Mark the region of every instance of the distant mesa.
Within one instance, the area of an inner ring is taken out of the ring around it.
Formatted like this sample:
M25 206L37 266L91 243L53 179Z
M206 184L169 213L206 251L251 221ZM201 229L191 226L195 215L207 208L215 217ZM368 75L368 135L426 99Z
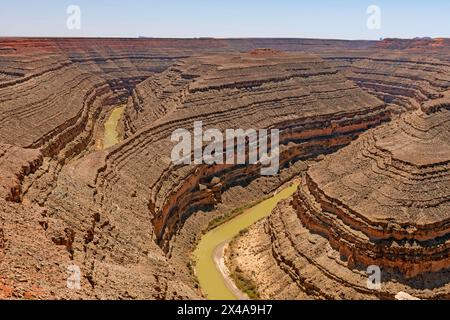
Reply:
M375 46L378 48L393 49L418 49L435 48L439 48L450 47L450 39L442 38L420 37L410 39L386 38L377 42Z
M250 51L249 54L253 56L266 56L279 55L284 53L281 51L269 48L257 48L255 49Z

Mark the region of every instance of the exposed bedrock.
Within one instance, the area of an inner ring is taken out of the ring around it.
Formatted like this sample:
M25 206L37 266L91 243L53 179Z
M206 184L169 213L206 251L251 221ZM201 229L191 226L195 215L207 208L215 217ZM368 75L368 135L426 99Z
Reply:
M300 159L334 151L338 147L345 145L364 130L388 119L389 114L381 101L365 93L321 60L313 56L281 54L262 58L244 54L227 56L216 55L183 60L174 67L181 71L174 71L190 81L166 86L166 93L160 96L147 90L148 86L157 89L159 80L166 84L172 68L138 85L135 93L142 101L138 109L130 100L127 109L127 120L134 129L128 132L129 138L110 150L90 155L65 166L58 178L58 185L47 201L53 215L68 224L76 233L73 245L75 260L81 262L90 275L94 291L99 295L108 283L114 283L125 275L119 273L115 266L127 266L127 272L138 277L143 267L149 265L148 254L159 257L161 265L151 268L161 283L171 283L176 293L161 288L162 296L189 297L197 295L179 283L176 287L172 282L170 272L182 273L181 267L175 271L168 267L169 262L161 249L156 247L155 241L169 254L180 251L171 249L171 240L194 210L212 208L221 201L225 190L240 184L244 186L259 175L258 167L218 165L214 166L198 165L175 166L170 157L174 143L170 141L171 132L180 128L191 129L195 120L203 120L204 129L216 128L222 131L229 128L279 128L281 132L282 150L281 165ZM242 204L242 198L233 199L226 195L229 207ZM116 284L133 289L135 282ZM109 269L109 276L95 271ZM164 110L157 116L153 115L156 110ZM170 100L170 107L161 107Z
M448 299L450 290L449 266L449 238L450 234L448 169L450 160L449 131L450 112L446 100L430 100L419 110L404 115L398 119L366 132L348 146L325 158L320 162L311 166L302 176L301 184L291 200L281 203L266 222L255 227L246 235L235 241L231 265L238 266L258 284L263 296L282 298L300 296L316 298L394 298L398 292L406 292L416 297L427 299L436 298ZM251 264L252 254L257 266L265 260L273 271L273 281L280 278L284 285L292 288L290 295L284 291L271 290L262 279L264 272L256 270ZM378 289L370 289L367 285L366 269L371 265L379 266L382 271L382 286ZM264 245L250 244L251 238L260 237Z
M330 152L348 143L361 132L388 119L389 115L383 103L364 93L321 60L313 56L275 53L270 55L250 55L208 56L182 61L153 79L145 81L137 87L134 98L139 104L130 103L128 107L129 121L136 129L144 123L160 116L152 113L157 110L166 115L161 124L137 133L136 137L111 154L109 162L121 156L120 166L128 165L121 154L125 151L136 153L139 149L138 144L151 143L153 148L147 151L146 159L139 155L140 160L153 166L153 162L160 161L165 164L148 172L141 174L143 180L152 173L156 179L152 187L148 206L154 216L152 220L156 238L167 251L171 235L175 233L186 217L186 213L195 207L212 206L220 202L220 191L238 183L244 183L259 176L260 166L210 165L173 166L166 146L174 146L169 140L172 132L179 128L192 129L194 120L202 120L205 128L217 128L225 133L225 129L280 128L281 157L280 166L288 165L289 162ZM110 172L106 171L104 180L111 180ZM169 79L175 79L170 86L163 86ZM151 104L153 108L145 108L146 104ZM215 179L219 179L217 184L211 183Z
M448 119L450 115L449 110L443 109L427 115L421 111L406 115L397 121L364 135L347 149L313 167L305 176L302 184L295 198L294 204L304 224L313 230L327 236L332 246L354 262L367 265L376 264L399 270L407 276L413 277L426 272L434 272L450 267L449 246L450 220L448 216L449 194L447 179L450 156ZM334 161L345 160L337 169Z
M9 145L0 144L0 199L13 202L22 202L22 183L25 177L26 176L33 173L39 168L43 161L42 153L38 150L34 149L25 149Z
M64 235L64 230L59 234L48 229L44 218L45 210L36 205L24 205L0 199L0 299L55 299L56 296L62 299L75 298L72 292L66 287L67 267L72 264L64 246L56 246L52 240L52 236L56 238Z
M237 267L249 279L254 283L261 298L266 299L394 299L399 292L406 292L415 297L423 299L449 299L448 271L444 271L423 274L419 277L407 278L400 272L381 266L381 287L372 289L368 285L369 275L365 266L351 262L343 258L340 253L331 246L327 238L305 226L299 218L297 211L293 206L292 199L280 203L268 219L262 221L249 229L247 233L235 240L232 244L227 257L227 263L232 271Z
M444 92L450 88L450 64L448 60L437 59L437 53L430 52L429 56L425 58L420 54L412 52L395 52L373 49L369 51L326 53L324 59L333 62L333 65L344 72L348 78L354 81L362 88L378 97L387 103L392 105L392 109L398 113L407 110L414 110L420 108L422 102L432 99L442 98Z
M247 200L256 201L303 169L298 164L305 159L331 153L347 145L365 131L376 127L390 118L390 111L423 110L414 117L406 117L396 125L403 134L434 139L438 119L448 111L445 92L448 88L448 60L442 50L421 61L416 56L406 60L398 51L388 58L389 49L367 49L375 43L363 41L320 41L300 39L186 40L156 39L15 39L0 39L0 205L4 213L0 222L0 266L5 279L0 277L0 287L21 297L43 291L42 298L64 298L183 299L201 297L190 280L180 276L187 268L183 259L174 264L175 256L191 249L193 238L201 233L201 227L216 215L211 209L230 210L243 205ZM258 166L224 165L197 165L175 166L170 159L172 131L181 128L190 130L197 119L203 121L204 129L280 128L281 136L280 177L260 178ZM418 221L408 241L417 241L428 262L444 253L445 221L437 219L421 229ZM388 169L411 180L414 172L424 179L429 175L437 179L444 165L432 169L410 164L385 146L371 156L379 163L391 163ZM105 118L116 104L127 104L120 128L126 138L123 142L107 150L96 150L95 141L102 132ZM67 268L71 265L79 266L81 273L81 290L67 290ZM375 232L377 223L367 223L367 243L379 241L382 248L391 246ZM405 240L398 240L401 246L384 259L408 261L403 266L415 265L414 259L396 254L402 250ZM15 271L30 244L37 259L28 260L19 273ZM385 237L404 234L402 222L394 221ZM442 196L423 192L431 198L424 203L431 208L441 206ZM328 60L305 53L283 53L276 50L317 52ZM443 149L433 153L436 161L445 156ZM322 245L330 244L325 237L314 235ZM302 224L291 205L293 221ZM443 236L435 237L433 223ZM284 247L279 245L278 256L285 254ZM377 249L369 249L370 256L378 254ZM276 240L279 232L268 229ZM273 50L253 50L261 46ZM361 141L371 142L369 135ZM204 208L203 215L196 212Z
M221 202L225 191L237 185L247 185L259 176L260 166L224 165L174 165L170 158L173 143L170 138L173 131L180 128L192 129L194 121L202 119L204 128L229 129L280 129L281 154L280 167L289 166L291 162L331 152L347 144L362 132L389 119L389 114L383 102L364 92L327 63L313 55L281 53L274 51L265 53L210 55L180 60L165 71L138 84L128 101L124 119L124 129L128 139L109 150L90 153L94 135L99 129L99 120L107 111L108 105L121 95L99 72L87 72L86 67L70 61L61 67L61 74L43 67L41 74L10 84L20 90L35 92L32 98L9 96L9 102L24 99L19 108L8 109L11 103L4 103L5 114L18 123L35 128L40 123L39 129L19 132L16 143L41 150L44 157L38 169L30 171L22 182L25 204L36 203L45 208L42 219L48 235L55 245L65 249L69 261L80 267L83 276L82 291L71 293L82 297L163 298L178 298L199 297L192 284L174 281L174 275L178 272L170 263L164 252L171 253L171 239L195 210L214 207ZM14 139L13 128L6 117L2 138L10 143ZM43 82L54 81L62 85L51 90L43 86L33 87L33 77ZM73 82L78 77L84 82L66 90L63 79ZM242 204L242 199L228 199L229 207ZM43 112L28 112L28 108L37 108ZM12 113L21 111L23 119ZM284 182L275 176L276 183ZM42 101L35 101L41 95Z

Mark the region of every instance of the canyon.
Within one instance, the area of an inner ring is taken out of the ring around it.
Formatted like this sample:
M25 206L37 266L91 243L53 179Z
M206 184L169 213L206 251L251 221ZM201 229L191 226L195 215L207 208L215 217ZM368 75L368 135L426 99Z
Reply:
M262 298L393 299L400 291L422 298L449 298L449 286L449 157L450 45L448 39L361 41L300 39L179 39L1 38L0 47L0 298L61 299L196 299L204 297L196 277L192 254L201 236L214 221L249 204L263 200L288 181L299 177L301 183L292 198L281 202L270 215L233 240L225 258L230 269L238 268L253 282ZM206 129L279 129L280 171L276 176L261 176L261 164L175 164L171 161L172 133L181 127L193 131L195 121L201 121ZM365 266L378 264L383 270L383 287L378 292L365 288ZM81 269L80 290L67 288L67 269L72 265Z

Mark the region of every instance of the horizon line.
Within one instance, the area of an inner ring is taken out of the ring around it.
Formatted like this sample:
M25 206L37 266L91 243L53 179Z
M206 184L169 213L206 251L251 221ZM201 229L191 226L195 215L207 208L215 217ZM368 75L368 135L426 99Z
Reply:
M120 39L165 40L237 40L260 39L268 39L291 40L314 40L337 41L355 41L376 42L389 39L392 40L427 40L450 39L450 37L428 37L426 36L409 38L393 37L380 37L380 39L356 39L334 38L324 38L302 37L275 37L267 36L245 37L210 37L206 36L192 37L162 37L140 36L129 37L127 36L22 36L4 36L0 35L0 39Z

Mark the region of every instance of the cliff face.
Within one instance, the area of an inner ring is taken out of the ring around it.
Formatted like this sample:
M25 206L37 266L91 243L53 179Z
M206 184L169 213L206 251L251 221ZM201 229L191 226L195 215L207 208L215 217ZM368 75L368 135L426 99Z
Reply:
M448 299L450 290L448 273L449 263L449 201L448 166L450 158L449 135L449 101L447 62L432 62L443 66L437 69L426 61L415 66L414 70L427 70L414 72L405 70L413 67L409 59L402 61L396 59L382 64L401 65L388 74L392 77L405 77L404 84L413 79L419 91L432 90L434 94L424 94L421 99L414 98L408 109L412 110L401 115L391 122L370 130L349 145L310 167L301 177L301 184L291 201L281 203L266 222L255 227L234 244L232 263L237 266L257 284L264 298L293 298L297 297L339 299L359 298L370 299L394 298L398 292L405 292L424 299L437 298ZM368 287L366 269L372 265L380 267L382 272L382 287L376 290ZM251 265L267 264L273 275L268 283L262 279L268 275ZM251 244L251 238L258 238L262 247ZM369 72L366 79L371 81L379 76ZM409 96L409 92L398 90L395 94ZM342 69L353 70L355 62ZM380 94L385 89L378 88Z
M380 101L366 94L339 74L336 70L314 56L276 54L256 58L253 54L219 56L215 55L189 59L175 65L158 77L144 82L137 87L133 101L140 101L129 105L129 122L134 131L162 115L157 126L139 131L108 159L113 167L123 153L134 153L126 157L138 157L137 163L149 163L154 169L139 174L142 184L152 185L147 181L154 181L148 205L154 215L153 222L157 238L167 250L168 241L179 225L183 215L190 207L212 205L220 200L209 187L200 191L199 185L210 185L213 177L220 178L220 188L225 189L230 185L258 177L260 166L247 167L227 165L177 167L170 164L169 154L162 151L173 143L169 141L171 133L178 128L192 129L194 120L202 120L204 128L216 128L224 132L228 128L256 129L265 128L280 128L280 141L283 146L280 162L282 166L300 158L328 152L348 143L363 130L387 120L389 115ZM137 144L151 143L153 147L144 155L138 154ZM136 171L135 163L122 163L121 170ZM167 87L167 79L175 80Z
M448 185L445 178L449 160L448 131L446 124L448 109L429 115L418 112L407 116L385 128L373 131L348 148L314 167L305 175L301 189L295 198L294 204L303 222L313 230L329 237L333 247L356 263L360 262L366 265L377 264L397 269L409 277L416 276L421 273L438 271L449 267L447 239L449 233L448 224ZM335 163L341 164L336 168ZM338 161L348 159L351 161Z
M419 109L422 103L428 100L442 98L442 92L449 88L449 69L448 56L444 56L444 61L439 55L430 53L430 55L425 57L419 53L403 51L379 50L352 52L339 53L341 52L327 54L326 59L330 61L350 79L354 81L362 88L387 103L392 111L398 114L407 111Z
M397 120L389 133L380 129L351 144L348 150L366 150L369 155L355 166L342 166L355 174L372 160L406 177L405 186L415 179L437 179L445 167L441 160L447 153L434 153L433 163L440 163L431 169L422 163L409 163L407 148L401 153L387 141L378 142L379 135L395 135L402 142L419 139L414 149L424 153L431 138L433 145L446 141L446 124L438 122L447 113L448 64L440 51L425 59L386 49L372 50L373 42L293 39L187 40L163 39L0 39L0 205L2 214L0 224L0 285L2 297L164 299L199 298L187 266L188 255L202 227L216 215L214 209L229 210L260 198L303 170L303 160L334 152L348 145L364 132L389 120L394 113L416 110L415 114ZM373 257L402 267L407 275L444 269L446 249L440 242L448 231L440 202L446 194L427 193L424 186L423 196L429 196L430 221L419 221L420 211L399 215L389 232L382 233L372 211L352 221L336 208L333 212L352 228L348 240L353 251L342 249L343 255L358 263L369 263ZM261 178L259 165L174 165L170 158L173 143L169 140L173 131L180 128L191 130L196 120L202 120L204 128L280 129L280 176ZM301 251L288 249L282 237L284 225L309 233L314 228L314 221L306 226L307 214L323 220L322 213L304 210L305 223L301 219L302 197L299 190L294 204L271 218L266 228L273 245L272 267L288 279L276 261L287 261ZM117 104L127 104L120 127L126 139L115 147L96 151L96 139L102 132L105 119ZM400 249L387 249L386 238L406 235L418 242L426 262L420 264ZM319 200L322 179L310 170L301 187ZM66 287L67 267L80 267L81 290L71 290ZM320 220L315 226L330 223L324 229L342 233L341 224ZM21 264L27 248L32 248L36 258ZM326 178L345 181L345 174L338 170ZM338 249L330 237L325 234L320 243ZM445 179L441 179L439 189L445 191ZM402 230L405 223L417 229Z
M25 149L9 145L0 144L0 199L8 201L21 203L22 199L22 183L25 177L26 176L33 173L42 165L43 157L39 150L33 149Z
M385 101L393 114L400 114L394 122L369 131L349 146L325 158L323 162L313 166L303 175L302 183L291 202L282 203L267 221L252 228L249 233L239 238L232 247L231 267L237 267L257 285L257 289L263 298L393 299L398 292L407 292L419 298L449 298L448 273L449 264L448 241L448 184L446 178L449 151L448 140L449 57L448 50L430 50L426 58L418 48L402 51L382 49L373 51L330 51L321 53L322 57L365 90ZM382 286L379 290L368 289L366 268L372 264L382 269Z

